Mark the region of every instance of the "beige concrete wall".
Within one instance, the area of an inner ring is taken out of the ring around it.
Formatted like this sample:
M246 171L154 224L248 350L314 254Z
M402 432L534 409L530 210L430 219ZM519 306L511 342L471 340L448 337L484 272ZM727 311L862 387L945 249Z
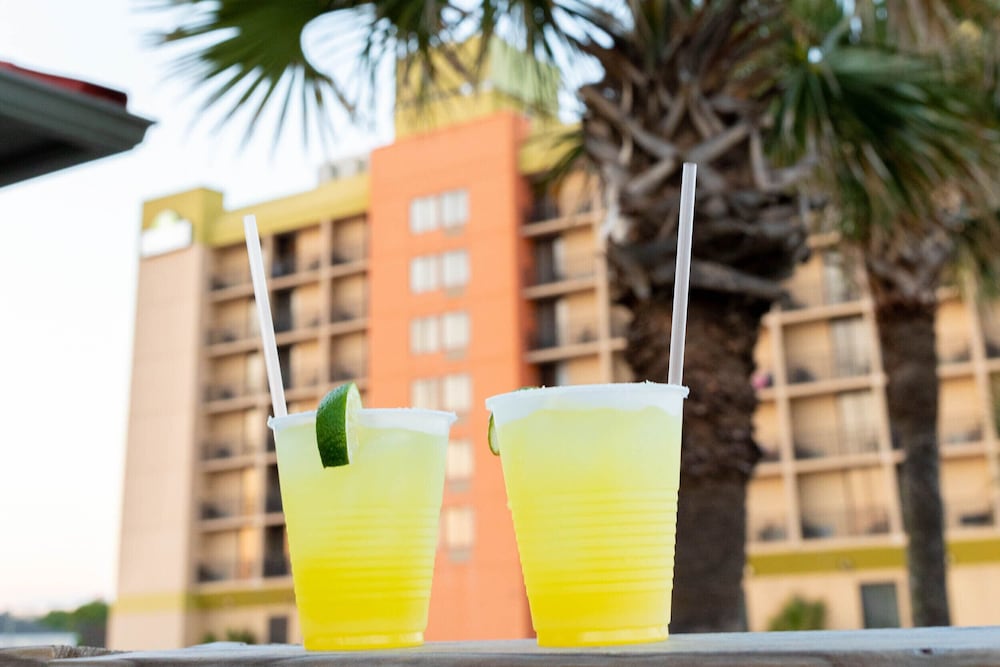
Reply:
M310 340L292 345L290 355L293 382L295 387L312 386L320 380L319 347L316 341Z
M794 305L815 306L822 304L822 260L818 253L814 253L808 262L798 267L792 279L785 284Z
M565 231L561 236L562 254L560 268L565 276L574 277L592 275L596 266L596 250L593 230L589 227L580 227Z
M754 415L754 437L760 447L770 452L776 453L780 452L779 443L779 436L777 410L774 402L760 404Z
M909 625L909 607L905 576L903 569L885 569L886 570L850 571L774 576L748 577L745 582L748 623L750 631L766 631L771 621L793 596L799 596L809 601L824 601L827 611L826 629L859 629L863 627L863 612L860 588L861 584L895 582L901 625Z
M587 356L574 358L566 362L570 384L597 384L603 382L604 380L601 374L601 366L598 356Z
M950 568L948 579L950 607L953 625L970 626L1000 625L1000 563L965 565Z
M365 306L368 292L367 287L367 278L363 275L355 275L346 277L335 279L332 286L332 302L334 313L339 308L343 308L351 312L365 312Z
M613 382L631 382L635 381L634 373L626 361L621 353L615 353L612 358Z
M362 332L343 336L338 336L332 339L330 356L331 364L338 367L342 367L346 370L356 372L363 376L367 375L367 363L368 353L367 338Z
M235 244L230 246L219 248L213 252L211 273L213 277L221 277L230 278L239 277L249 283L249 266L245 244Z
M268 619L274 616L288 616L288 643L301 643L302 638L294 605L280 604L270 604L207 610L199 612L195 624L199 631L197 637L192 638L192 642L200 642L210 633L218 641L225 641L227 631L250 631L258 643L266 643L268 639Z
M180 646L184 642L185 626L181 597L191 581L191 519L195 510L193 474L196 453L197 401L201 394L199 364L202 339L201 300L204 277L204 250L197 246L140 261L130 409L123 495L122 525L117 594L121 607L112 611L109 627L109 646L117 648L164 648Z
M783 480L779 477L758 478L752 480L748 488L747 505L748 524L747 529L748 541L754 542L763 541L768 541L768 537L774 539L786 539L788 535L787 524L787 513L785 509L785 493Z

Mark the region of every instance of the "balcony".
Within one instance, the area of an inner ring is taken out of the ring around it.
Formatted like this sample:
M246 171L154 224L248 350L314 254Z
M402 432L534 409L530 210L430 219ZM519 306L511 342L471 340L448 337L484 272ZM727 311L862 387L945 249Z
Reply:
M349 244L338 244L331 254L330 259L333 266L348 264L364 260L367 258L367 249L365 243L353 243Z
M275 333L281 333L298 329L319 327L322 318L318 312L317 313L293 315L287 313L276 316L274 320Z
M791 297L787 306L787 310L796 310L854 302L861 299L861 291L857 286L853 285L845 278L824 280L820 279L806 279L798 278L786 285Z
M800 460L844 456L873 453L878 451L879 436L876 428L873 426L869 428L842 431L836 427L830 430L800 433L796 433L793 438L795 458Z
M202 460L209 461L222 460L252 454L254 449L250 444L237 439L221 440L206 441L202 446Z
M252 396L262 392L264 388L250 384L229 382L227 383L214 383L207 386L204 394L206 402L226 401L248 396Z
M939 364L956 364L969 362L971 359L971 345L967 335L961 336L942 336L937 338L937 360Z
M244 285L249 285L251 281L250 275L248 270L236 270L232 271L220 271L213 274L210 280L210 287L212 291L216 291Z
M279 577L288 576L291 571L289 559L287 555L283 554L266 555L263 564L263 577Z
M794 355L789 355L787 360L788 384L801 384L834 379L867 376L871 371L871 363L866 351L842 349L814 348L815 349L796 350Z
M768 542L783 541L788 539L786 523L786 517L783 515L761 516L756 516L751 513L748 517L747 535L750 541L755 542Z
M256 561L233 559L231 560L214 560L204 561L198 564L196 578L199 583L205 583L225 581L244 580L257 576L257 565Z
M541 327L529 340L529 347L533 350L548 349L570 345L589 343L598 340L598 328L596 323L591 319L572 320L563 326Z
M992 527L996 525L996 518L988 498L971 498L967 499L950 500L945 499L945 521L947 529L958 529Z
M596 272L596 256L589 254L581 254L574 256L570 256L559 262L555 261L537 264L533 271L528 274L526 283L534 286L545 285L572 280L593 277Z
M233 496L229 497L215 498L203 500L200 507L200 517L203 521L230 518L251 515L255 512L251 499L239 496Z
M350 362L333 362L330 366L330 377L332 382L341 382L350 380L354 380L365 377L367 367L365 360L354 360Z
M939 416L939 443L945 446L978 443L982 442L985 434L982 416L977 414L958 416Z
M331 306L331 322L336 323L347 322L355 320L364 319L367 315L367 309L368 305L366 299L358 299L335 299Z
M206 337L208 345L217 345L237 342L249 339L256 339L259 333L258 325L255 318L249 318L244 322L237 322L221 323L211 327L207 333Z
M850 509L846 508L822 510L802 510L801 527L803 538L808 539L840 538L845 537L883 535L889 532L888 512L885 508L877 507Z
M321 258L317 256L305 258L300 258L294 255L277 256L272 264L272 276L276 278L295 274L300 272L309 271L314 271L320 268L321 264Z

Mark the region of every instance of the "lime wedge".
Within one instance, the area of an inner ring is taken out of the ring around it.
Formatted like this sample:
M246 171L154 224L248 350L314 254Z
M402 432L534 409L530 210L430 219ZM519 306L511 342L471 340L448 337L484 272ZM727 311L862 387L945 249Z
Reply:
M332 389L320 402L316 417L316 438L321 461L324 467L335 467L349 464L357 447L356 437L353 432L362 405L359 391L354 383L348 383Z
M493 415L491 413L488 426L488 442L490 450L494 455L498 456L500 455L498 438ZM521 391L533 389L537 389L539 387L529 386L523 386L515 391Z
M499 456L499 447L494 418L492 414L490 416L488 428L488 442L490 450L494 455Z

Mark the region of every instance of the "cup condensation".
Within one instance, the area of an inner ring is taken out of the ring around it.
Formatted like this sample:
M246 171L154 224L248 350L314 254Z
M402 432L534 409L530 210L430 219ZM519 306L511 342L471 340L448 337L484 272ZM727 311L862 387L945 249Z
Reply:
M492 397L486 403L496 422L500 456L533 622L540 646L588 646L666 640L670 615L679 477L682 408L688 389L677 385L637 383L633 384L571 386L518 391Z
M325 468L321 464L315 434L315 411L268 420L274 430L280 483L297 608L306 650L327 650L387 648L420 645L426 628L443 490L448 434L455 417L453 413L414 409L361 410L354 435L359 443L349 465Z

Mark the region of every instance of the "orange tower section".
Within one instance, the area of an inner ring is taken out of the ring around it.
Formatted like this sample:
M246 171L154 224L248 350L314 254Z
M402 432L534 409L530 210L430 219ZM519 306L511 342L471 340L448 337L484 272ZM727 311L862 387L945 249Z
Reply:
M414 406L455 410L460 418L453 428L427 640L452 640L527 637L532 631L499 460L490 454L486 440L488 416L483 404L486 397L535 382L524 358L529 313L520 288L530 258L519 228L529 200L529 189L518 169L518 152L527 130L527 120L513 112L502 111L473 120L404 138L372 154L370 211L369 388L365 403L373 407Z

